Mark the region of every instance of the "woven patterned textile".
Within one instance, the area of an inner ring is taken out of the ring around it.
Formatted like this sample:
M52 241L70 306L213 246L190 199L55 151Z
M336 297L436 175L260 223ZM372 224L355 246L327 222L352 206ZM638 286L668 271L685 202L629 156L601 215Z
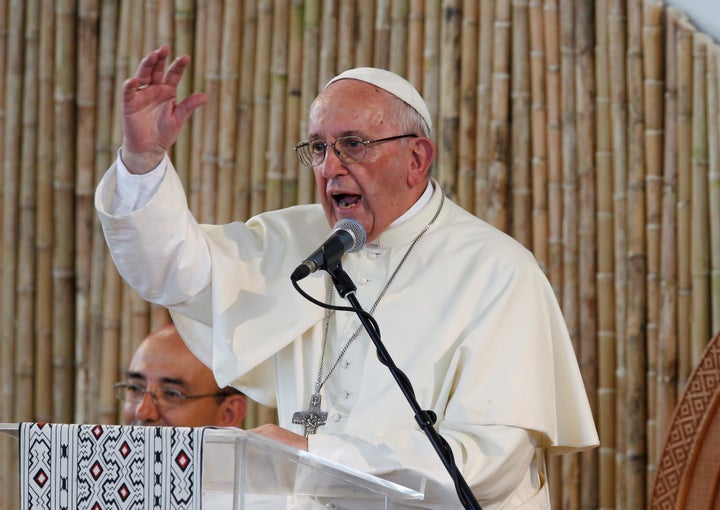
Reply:
M650 510L720 509L720 331L709 344L691 375L681 398L676 407L659 463L649 506Z
M21 423L19 436L20 464L21 510L51 509L56 510L157 509L200 510L201 502L203 428L154 427L103 425Z

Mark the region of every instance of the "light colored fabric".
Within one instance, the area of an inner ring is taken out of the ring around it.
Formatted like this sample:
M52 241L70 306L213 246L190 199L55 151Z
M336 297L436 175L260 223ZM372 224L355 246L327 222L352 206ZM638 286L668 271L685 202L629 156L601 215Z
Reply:
M325 86L325 88L339 80L346 79L353 79L365 82L376 86L383 89L397 97L409 105L419 113L427 125L429 134L432 130L432 118L426 103L422 97L410 82L393 72L383 69L367 67L360 67L347 70L331 79Z
M536 445L554 453L577 451L599 443L572 345L552 289L530 253L517 242L446 199L437 221L418 243L374 313L388 351L413 384L420 407L436 412L441 435L448 441L464 476L485 509L512 508L504 503L528 500L538 489L541 466L532 461ZM147 299L170 307L176 325L194 352L212 368L220 386L231 383L265 405L277 405L280 425L300 433L300 427L291 423L292 413L306 408L316 379L321 352L323 309L305 300L292 286L289 276L293 269L326 238L331 230L319 205L306 205L262 214L244 223L199 227L184 205L184 195L175 171L169 166L160 187L144 208L127 215L110 216L116 175L112 168L97 188L96 204L113 257L123 277ZM453 485L387 368L379 362L369 337L363 331L348 350L321 393L330 420L309 442L309 451L418 490L425 477L426 508L458 508ZM358 287L357 298L368 311L414 238L434 215L442 199L437 184L431 201L412 218L383 232L375 242L343 258L343 266ZM326 370L359 325L356 315L339 311L332 327ZM324 300L327 274L318 272L299 282L306 292ZM546 508L543 497L524 508Z

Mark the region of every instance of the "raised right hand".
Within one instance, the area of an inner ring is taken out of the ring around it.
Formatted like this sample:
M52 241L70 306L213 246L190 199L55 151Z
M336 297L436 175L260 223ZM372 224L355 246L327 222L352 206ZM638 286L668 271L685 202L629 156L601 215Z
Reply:
M135 75L123 83L123 112L124 136L121 154L123 162L131 173L140 174L147 173L159 164L165 153L176 140L182 127L194 110L207 102L207 96L201 92L192 94L179 103L176 104L177 86L191 58L187 55L179 56L164 70L170 48L163 46L144 57L138 66Z

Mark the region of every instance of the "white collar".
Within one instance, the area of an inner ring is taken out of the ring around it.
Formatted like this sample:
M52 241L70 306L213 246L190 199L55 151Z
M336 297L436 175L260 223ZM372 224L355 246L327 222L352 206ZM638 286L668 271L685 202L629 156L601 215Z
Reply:
M421 196L406 212L392 222L389 226L390 227L396 226L406 221L419 212L431 199L433 192L432 182L429 178L426 188Z

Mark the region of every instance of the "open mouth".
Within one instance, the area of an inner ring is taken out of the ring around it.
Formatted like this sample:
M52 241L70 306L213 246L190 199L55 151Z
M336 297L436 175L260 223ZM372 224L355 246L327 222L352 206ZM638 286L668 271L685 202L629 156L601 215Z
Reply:
M351 194L333 194L333 199L340 209L347 209L351 208L355 205L360 202L361 198L359 195Z

